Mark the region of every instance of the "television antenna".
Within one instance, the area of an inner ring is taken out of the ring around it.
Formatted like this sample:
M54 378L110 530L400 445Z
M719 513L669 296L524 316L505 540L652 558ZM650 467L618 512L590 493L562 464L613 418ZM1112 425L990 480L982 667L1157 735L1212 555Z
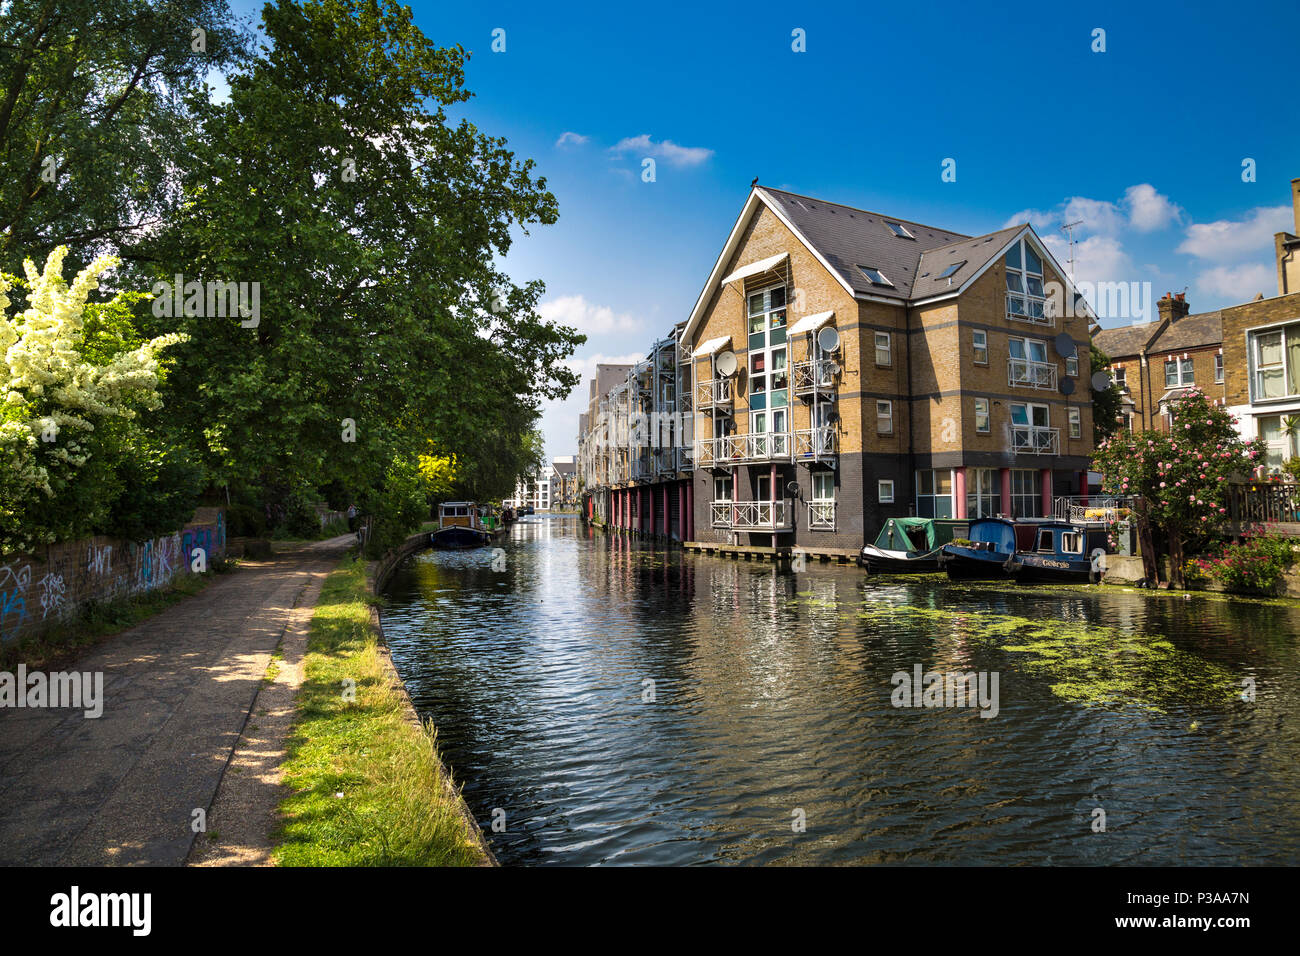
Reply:
M1066 233L1069 247L1069 268L1070 278L1073 283L1075 277L1074 260L1074 251L1075 241L1073 238L1072 229L1084 223L1083 219L1074 222L1063 224L1059 231Z

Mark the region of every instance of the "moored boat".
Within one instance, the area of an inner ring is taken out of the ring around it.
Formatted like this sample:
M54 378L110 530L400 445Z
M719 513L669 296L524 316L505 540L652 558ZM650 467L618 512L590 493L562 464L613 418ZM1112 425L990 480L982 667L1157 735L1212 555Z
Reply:
M956 538L941 547L938 557L940 566L952 578L1006 577L1014 560L1016 552L1016 532L1014 522L1004 518L979 518L971 521L967 538Z
M439 504L439 527L430 534L431 545L436 548L458 549L479 547L485 545L491 538L491 531L485 527L474 502L456 501Z
M1105 528L1092 528L1059 521L1049 521L1022 526L1019 530L1021 540L1010 566L1011 573L1020 581L1047 581L1080 583L1097 582L1099 572L1093 557L1096 552L1105 552Z
M874 543L866 545L859 556L859 564L872 573L908 573L931 572L939 570L939 555L941 547L966 531L969 522L955 520L912 517L899 517L888 519Z

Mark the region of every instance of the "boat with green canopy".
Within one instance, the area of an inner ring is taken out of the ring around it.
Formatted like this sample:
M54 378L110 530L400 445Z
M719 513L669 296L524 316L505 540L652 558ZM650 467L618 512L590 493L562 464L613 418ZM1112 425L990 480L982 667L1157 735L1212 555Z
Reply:
M860 555L858 563L873 573L898 573L931 572L939 570L938 557L943 545L966 533L969 524L967 520L937 519L918 517L899 517L888 519L873 544L865 545Z

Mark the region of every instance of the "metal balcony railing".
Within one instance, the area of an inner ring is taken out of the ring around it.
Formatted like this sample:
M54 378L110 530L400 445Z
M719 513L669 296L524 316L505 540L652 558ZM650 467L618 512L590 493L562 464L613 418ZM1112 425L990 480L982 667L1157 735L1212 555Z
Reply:
M770 531L791 530L791 508L790 501L714 501L710 506L712 526L737 530Z
M734 392L732 379L727 378L700 381L697 386L697 408L707 408L728 406L732 405Z
M819 501L815 500L807 502L808 514L808 528L815 530L834 530L836 526L837 501Z
M1046 299L1023 294L1008 293L1006 297L1006 313L1009 320L1024 322L1044 326L1054 326L1054 318L1046 313Z
M834 373L839 367L830 359L797 362L792 366L793 376L793 390L796 395L804 395L815 391L826 390L829 394L835 389Z
M702 466L760 461L787 460L791 459L791 433L760 433L736 434L698 440L696 444L696 465Z
M1011 425L1013 451L1018 454L1059 455L1059 435L1060 429L1042 426Z
M1244 524L1289 523L1300 522L1300 484L1293 481L1278 481L1267 479L1229 483L1227 501L1228 515L1231 521Z
M811 459L818 460L836 456L838 452L838 434L832 426L822 426L817 428L803 429L794 431L794 455L798 460Z
M1053 517L1059 520L1081 523L1097 522L1110 524L1130 514L1134 499L1129 496L1098 496L1058 496L1054 498Z
M1058 369L1057 364L1012 358L1008 360L1008 382L1010 386L1049 390L1056 390Z

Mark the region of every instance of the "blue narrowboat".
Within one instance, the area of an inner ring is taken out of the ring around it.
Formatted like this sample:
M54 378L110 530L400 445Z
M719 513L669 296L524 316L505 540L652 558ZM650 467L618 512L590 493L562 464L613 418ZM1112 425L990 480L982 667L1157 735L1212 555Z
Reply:
M1049 521L1022 528L1022 540L1009 569L1019 581L1096 582L1100 573L1100 566L1093 556L1098 552L1105 553L1105 528L1092 528L1059 521Z
M950 578L1006 577L1016 557L1016 525L1006 518L982 518L970 521L968 539L956 539L940 548L939 562Z

